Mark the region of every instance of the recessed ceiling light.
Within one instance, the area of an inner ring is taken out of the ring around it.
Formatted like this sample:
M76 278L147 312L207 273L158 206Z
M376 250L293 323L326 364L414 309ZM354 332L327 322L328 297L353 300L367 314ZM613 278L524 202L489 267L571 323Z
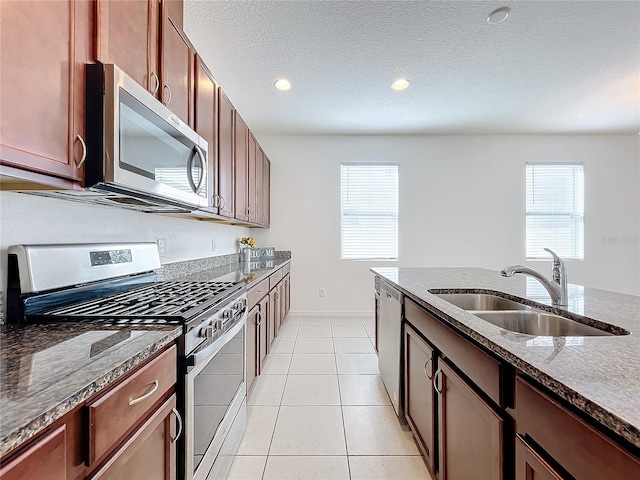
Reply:
M498 24L506 20L510 13L510 7L502 7L497 9L490 13L486 20L488 24L493 25Z
M400 91L406 89L409 85L409 81L406 79L398 79L392 83L391 88L396 91Z
M286 79L280 79L274 82L275 89L276 88L282 91L287 91L291 89L291 83Z

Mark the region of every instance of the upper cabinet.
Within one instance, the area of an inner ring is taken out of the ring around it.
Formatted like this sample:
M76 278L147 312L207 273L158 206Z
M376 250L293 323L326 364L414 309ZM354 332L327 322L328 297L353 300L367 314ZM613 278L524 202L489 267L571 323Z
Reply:
M234 154L235 140L234 133L235 109L224 92L219 87L219 119L218 123L219 127L218 164L219 177L218 182L218 213L223 216L233 218L235 214L234 201L235 198L234 189L235 178L234 173Z
M248 208L248 153L249 129L236 110L234 127L235 131L234 135L235 141L234 161L235 175L235 218L239 220L249 221Z
M119 1L105 0L97 0L96 37L96 59L103 63L112 63L117 65L130 76L154 95L158 96L161 85L159 73L159 46L160 4L158 0Z
M90 2L62 1L55 2L2 0L0 4L0 103L2 107L0 115L0 162L4 165L75 181L83 181L83 164L86 152L84 120L84 100L85 64L91 61L92 36L91 27L93 14Z
M173 18L171 10L166 2L162 4L161 55L161 73L162 83L160 91L160 99L168 108L187 124L193 127L194 102L194 67L195 51L179 25L177 20Z

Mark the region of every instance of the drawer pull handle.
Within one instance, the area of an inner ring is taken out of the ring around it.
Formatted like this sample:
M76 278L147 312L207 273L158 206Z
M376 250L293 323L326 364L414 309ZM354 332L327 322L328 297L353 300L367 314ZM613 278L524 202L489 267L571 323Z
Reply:
M155 380L152 387L149 392L148 392L140 397L137 398L129 401L129 406L132 406L137 404L145 400L151 396L155 393L159 386L159 384L158 380Z
M261 325L263 320L261 311L258 311L257 314L257 318L260 319L256 322L256 326L260 326Z
M171 443L175 443L177 441L181 434L183 430L183 424L181 416L178 411L174 407L171 411L175 414L178 425L178 433L177 431L175 438L171 439Z
M430 369L429 370L428 365L432 362L432 358L430 358L425 362L424 367L424 372L426 377L430 380L432 379L432 378L429 373Z
M438 369L434 375L433 378L433 384L435 391L439 394L443 393L442 392L442 390L438 388L438 378L439 374L443 371L439 368Z

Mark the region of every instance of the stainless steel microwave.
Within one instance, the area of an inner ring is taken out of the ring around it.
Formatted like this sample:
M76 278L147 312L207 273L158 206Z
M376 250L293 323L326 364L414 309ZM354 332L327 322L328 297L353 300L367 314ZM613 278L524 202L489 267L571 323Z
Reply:
M98 64L86 65L86 130L85 201L94 193L98 203L117 204L122 207L151 212L189 212L208 206L211 195L207 180L208 143L144 88L113 64Z

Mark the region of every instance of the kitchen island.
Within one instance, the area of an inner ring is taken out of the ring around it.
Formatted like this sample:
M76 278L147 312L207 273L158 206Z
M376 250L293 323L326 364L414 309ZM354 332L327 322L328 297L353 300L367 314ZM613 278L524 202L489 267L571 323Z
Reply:
M518 392L530 384L538 388L553 401L566 408L592 428L603 433L637 461L640 450L640 339L640 297L632 296L570 284L568 308L553 307L544 289L540 294L539 284L525 277L503 278L495 271L477 268L376 268L371 271L384 282L404 294L404 329L411 328L411 333L417 332L428 349L440 350L428 333L421 330L421 314L433 321L465 340L469 351L475 347L496 362L497 375L495 396L488 390L475 388L507 421L499 427L509 431L512 422L518 432L518 418L524 418L524 408L518 409ZM563 315L608 331L614 335L574 337L545 337L513 332L494 325L436 295L462 292L493 294L523 303L540 310ZM459 373L477 388L487 377L468 375L460 365ZM509 460L512 438L507 432L505 436L505 472L510 472ZM445 364L456 356L439 353ZM443 381L438 377L434 388L438 394ZM430 373L425 363L425 375Z

